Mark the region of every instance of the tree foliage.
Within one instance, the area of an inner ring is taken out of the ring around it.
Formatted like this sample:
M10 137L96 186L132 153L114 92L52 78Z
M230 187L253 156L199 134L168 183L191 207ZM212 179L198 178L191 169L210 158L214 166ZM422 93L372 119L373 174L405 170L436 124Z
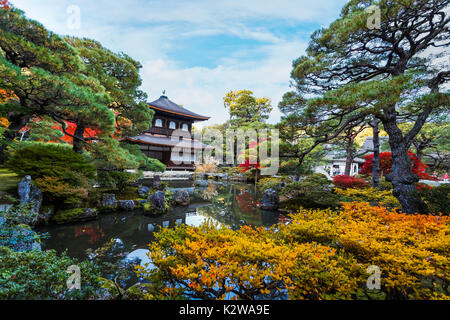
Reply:
M408 150L412 142L430 116L448 110L450 98L448 92L441 92L443 86L450 78L450 71L445 63L436 64L440 61L448 61L443 50L438 59L432 48L448 48L450 35L449 25L450 21L446 11L449 2L445 0L427 1L379 0L381 1L352 0L345 5L339 18L327 27L316 31L312 36L306 55L294 61L291 75L295 90L284 97L291 103L282 104L283 108L293 109L297 107L302 127L315 141L313 146L304 150L305 155L317 145L335 138L346 129L365 119L373 117L379 119L388 135L394 164L392 173L387 177L394 185L394 194L399 200L405 212L426 212L427 208L421 200L413 195L414 184L419 178L410 170ZM373 18L369 9L373 4L379 9L380 17L379 25L375 28L368 27L368 21ZM405 121L413 122L413 127L404 134L398 126Z

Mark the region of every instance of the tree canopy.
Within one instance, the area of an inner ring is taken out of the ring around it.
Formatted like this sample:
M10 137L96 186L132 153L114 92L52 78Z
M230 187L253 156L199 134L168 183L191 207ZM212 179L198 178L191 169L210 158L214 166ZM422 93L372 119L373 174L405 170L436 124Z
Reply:
M444 85L450 80L450 71L448 67L448 52L443 51L450 43L449 19L446 10L450 1L442 0L429 1L423 0L416 1L384 0L377 1L351 0L342 9L341 16L328 27L315 31L305 55L294 61L291 75L295 91L288 93L280 107L288 111L296 109L295 116L299 124L316 142L303 152L308 153L316 146L337 137L347 128L365 119L374 117L380 120L388 135L394 163L392 173L387 177L394 185L394 194L399 200L405 212L427 212L426 205L418 198L413 196L414 184L419 178L410 170L408 150L412 142L430 116L444 112L448 112L450 96ZM372 11L374 5L379 14L379 21L374 29L367 22L374 18ZM406 121L414 123L409 131L403 133L398 125ZM437 47L440 54L435 53Z

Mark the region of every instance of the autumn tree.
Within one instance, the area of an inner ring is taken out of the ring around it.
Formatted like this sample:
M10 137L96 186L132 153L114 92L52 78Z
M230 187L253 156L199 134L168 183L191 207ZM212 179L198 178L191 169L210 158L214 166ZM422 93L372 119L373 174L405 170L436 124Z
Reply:
M228 110L230 118L230 125L235 127L246 126L252 123L261 123L267 120L272 109L270 99L264 97L260 98L254 97L253 92L249 90L239 90L228 92L223 99L225 108Z
M107 106L115 115L115 134L117 138L128 135L134 135L143 130L147 129L152 118L153 112L146 103L146 94L142 91L138 89L142 82L138 71L142 67L140 63L123 53L116 54L105 48L98 41L87 39L81 39L73 37L66 37L65 40L76 49L84 62L85 68L83 72L86 76L96 79L105 89L112 101ZM82 152L86 139L84 135L86 130L89 127L85 113L76 119L76 129L73 135L74 150L77 152ZM100 116L97 120L99 127L104 120ZM91 137L90 139L98 139L98 137Z
M9 124L4 136L6 141L10 141L17 137L19 131L27 125L31 118L38 116L46 116L61 123L65 121L75 122L79 118L84 117L84 125L100 130L104 135L112 134L114 130L114 113L107 107L112 102L110 97L97 79L86 76L84 72L86 67L76 49L71 46L62 38L44 28L40 23L26 18L23 12L15 8L8 10L0 9L0 88L13 96L0 104L0 114L7 117ZM101 124L97 119L102 119Z
M448 47L450 42L449 18L446 10L449 4L448 0L418 1L383 0L379 1L351 0L344 7L339 18L328 27L315 32L305 55L294 61L292 75L295 91L293 95L301 97L300 101L308 100L297 105L301 109L302 122L305 126L308 122L321 123L314 128L316 134L315 145L328 141L336 137L347 128L362 119L373 117L379 119L388 135L393 161L392 173L386 177L393 185L395 195L401 204L404 212L427 212L426 204L415 194L414 183L418 181L417 175L412 172L408 152L413 140L418 134L430 116L449 109L449 91L441 92L444 84L450 79L450 71L446 62L448 57L442 49ZM398 125L407 121L412 122L414 126L407 132L402 132ZM376 25L372 25L376 13ZM314 146L303 151L310 152ZM436 59L436 50L440 59ZM439 61L445 62L439 65Z

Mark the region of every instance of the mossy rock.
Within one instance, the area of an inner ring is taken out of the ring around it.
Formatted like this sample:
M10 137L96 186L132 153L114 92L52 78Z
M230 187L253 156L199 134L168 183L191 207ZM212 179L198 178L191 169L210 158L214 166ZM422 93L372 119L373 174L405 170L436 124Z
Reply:
M144 300L145 296L154 290L153 285L149 283L138 283L128 288L124 293L123 298L129 300Z
M86 221L93 220L97 219L98 213L96 209L88 208L72 208L74 209L60 210L52 217L52 221L58 224L62 224L66 223Z
M156 216L164 214L168 212L171 207L167 200L165 203L164 209L162 210L157 209L152 207L152 203L148 202L142 205L144 215L152 215Z

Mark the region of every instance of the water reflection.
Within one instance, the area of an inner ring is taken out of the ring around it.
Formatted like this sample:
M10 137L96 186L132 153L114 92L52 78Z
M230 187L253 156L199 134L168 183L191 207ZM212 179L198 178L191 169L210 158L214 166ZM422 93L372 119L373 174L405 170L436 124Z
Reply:
M175 207L166 214L159 217L144 216L140 211L130 212L118 212L102 215L99 220L67 225L50 226L42 228L41 232L47 232L51 235L44 245L44 249L54 249L61 252L67 249L69 256L84 259L88 257L86 251L89 247L94 250L102 246L112 238L120 240L123 244L121 248L124 255L134 252L142 253L141 249L147 249L147 245L154 240L154 233L165 227L171 228L178 224L185 224L193 226L199 226L208 219L235 229L239 228L243 224L269 227L278 221L278 213L260 210L257 205L256 194L254 187L249 185L229 184L210 182L208 184L194 189L190 205L186 207Z

